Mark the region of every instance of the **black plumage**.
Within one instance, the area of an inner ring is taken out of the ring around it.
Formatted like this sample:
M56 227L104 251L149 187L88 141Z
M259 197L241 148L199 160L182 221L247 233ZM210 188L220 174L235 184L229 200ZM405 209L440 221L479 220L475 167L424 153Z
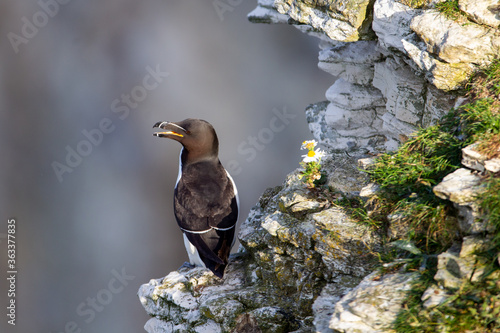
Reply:
M174 192L174 211L177 222L184 235L184 240L191 264L208 268L216 275L222 278L234 240L235 228L238 217L239 205L236 187L230 175L224 168L218 158L218 139L216 133L211 124L203 120L197 119L187 119L180 122L159 122L152 126L167 130L153 134L158 137L166 137L180 142L183 147L180 154L179 173Z

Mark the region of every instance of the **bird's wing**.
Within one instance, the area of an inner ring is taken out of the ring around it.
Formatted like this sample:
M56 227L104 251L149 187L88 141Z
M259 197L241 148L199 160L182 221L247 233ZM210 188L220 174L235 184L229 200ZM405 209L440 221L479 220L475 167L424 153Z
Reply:
M227 231L221 231L213 229L206 233L201 234L197 234L185 232L185 234L191 244L196 247L200 258L208 269L209 269L217 276L221 278L223 277L224 271L227 264L233 241L235 232L234 228Z
M238 217L238 202L236 188L225 170L221 167L215 169L203 168L199 170L184 172L177 183L174 194L174 211L177 222L188 240L197 250L201 260L216 275L222 278L234 239L235 227Z
M178 182L174 194L174 211L176 216L177 222L182 229L193 231L203 231L212 228L228 229L234 226L238 217L238 202L233 183L228 177L223 167L221 172L184 172ZM196 178L193 177L192 174L197 174Z

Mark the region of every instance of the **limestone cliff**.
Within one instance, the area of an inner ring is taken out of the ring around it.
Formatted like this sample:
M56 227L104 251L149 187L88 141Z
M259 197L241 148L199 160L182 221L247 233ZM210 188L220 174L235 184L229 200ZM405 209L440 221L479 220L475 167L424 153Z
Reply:
M387 240L394 240L409 230L396 230L397 217L386 217L393 225L384 230L357 223L345 208L335 204L341 200L358 199L367 202L377 195L378 189L360 169L369 168L375 154L396 149L419 128L435 124L447 111L465 102L457 91L464 88L472 74L481 66L487 65L499 54L500 44L498 5L496 0L458 0L459 17L452 17L441 10L439 4L447 1L364 0L330 1L284 0L259 0L257 8L248 15L254 23L291 23L302 31L320 39L319 67L332 75L333 85L326 91L326 100L310 105L305 111L312 134L331 152L324 164L329 183L318 191L309 191L298 178L298 170L292 171L281 186L267 190L242 224L239 231L240 249L232 257L223 281L203 269L182 269L143 285L139 291L139 298L151 318L144 328L149 332L390 332L412 285L421 277L421 272L401 269L399 263L387 263L381 272L379 255ZM479 172L499 173L499 159L483 156L473 145L464 149L462 167L444 178L433 190L436 196L452 202L458 214L457 218L459 239L449 250L439 255L435 283L421 297L427 308L446 301L451 291L465 281L477 279L485 271L477 254L492 235L493 230L475 200L484 189Z

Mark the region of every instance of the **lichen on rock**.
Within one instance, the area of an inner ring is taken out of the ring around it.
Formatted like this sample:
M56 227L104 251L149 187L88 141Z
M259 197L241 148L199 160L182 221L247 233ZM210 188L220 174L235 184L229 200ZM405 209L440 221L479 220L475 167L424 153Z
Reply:
M286 23L321 39L318 67L334 76L334 82L325 94L326 100L312 104L306 108L306 120L313 135L329 152L329 157L321 162L329 180L321 189L313 191L306 188L299 178L300 170L291 171L281 186L266 189L241 226L239 234L241 245L237 253L232 255L223 280L200 268L183 268L160 279L154 279L140 287L139 298L151 318L144 327L151 332L390 332L415 282L421 278L424 264L417 270L396 269L380 272L378 257L384 242L402 240L413 230L405 221L408 214L401 206L383 217L386 225L379 230L355 221L346 209L334 204L337 198L358 198L364 204L368 217L374 210L381 187L370 183L368 176L358 169L358 164L365 169L372 168L376 154L395 150L419 128L434 125L453 107L457 107L465 100L456 96L478 68L491 62L500 52L498 5L496 0L457 1L464 20L457 23L435 8L445 1L429 1L418 9L409 6L410 1L380 0L313 1L309 0L258 0L257 8L247 16L254 23ZM483 156L472 145L463 149L463 166L445 177L433 190L435 196L453 202L458 220L457 239L451 248L440 254L428 255L414 250L414 262L437 256L437 274L421 298L423 308L430 309L444 304L464 284L479 281L487 273L485 260L477 252L489 250L486 246L494 229L477 203L477 196L484 192L483 174L500 172L500 159Z
M222 281L203 268L188 269L184 268L161 279L152 280L140 288L139 297L147 312L153 317L145 327L153 333L152 327L162 327L167 332L183 331L202 332L207 326L216 331L227 332L243 319L254 318L263 332L309 331L316 325L325 325L326 318L316 317L315 311L321 312L314 303L324 288L337 290L336 295L340 297L354 286L377 265L375 253L381 248L381 238L368 227L354 222L342 208L333 206L331 201L317 196L305 187L297 170L290 174L281 186L269 189L265 192L242 225L239 235L241 246L237 254L233 255ZM351 176L329 181L330 183L341 182L354 193L366 178L357 169ZM356 166L355 158L339 155L339 162ZM333 163L325 161L325 169L332 175L339 171L332 169Z

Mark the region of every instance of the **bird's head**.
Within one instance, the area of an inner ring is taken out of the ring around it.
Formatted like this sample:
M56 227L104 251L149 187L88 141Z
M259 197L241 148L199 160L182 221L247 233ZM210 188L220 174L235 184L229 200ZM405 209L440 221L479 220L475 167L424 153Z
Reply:
M218 153L218 138L212 125L205 120L190 118L177 122L173 122L165 121L154 124L153 128L159 128L165 130L163 131L153 133L153 136L164 138L165 137L180 142L189 154L193 157L197 157L201 158L206 157L217 157Z

